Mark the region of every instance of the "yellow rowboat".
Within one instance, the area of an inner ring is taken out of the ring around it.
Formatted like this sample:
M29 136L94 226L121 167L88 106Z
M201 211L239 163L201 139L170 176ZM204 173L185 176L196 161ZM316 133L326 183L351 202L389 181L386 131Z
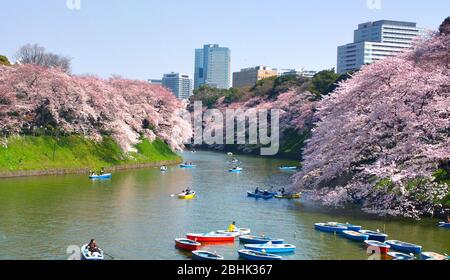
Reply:
M298 194L287 194L283 195L281 194L275 195L275 198L282 199L300 199L302 194L300 193L296 193Z
M178 198L181 199L187 200L194 199L196 195L196 192L192 192L188 194L186 193L184 193L178 194Z

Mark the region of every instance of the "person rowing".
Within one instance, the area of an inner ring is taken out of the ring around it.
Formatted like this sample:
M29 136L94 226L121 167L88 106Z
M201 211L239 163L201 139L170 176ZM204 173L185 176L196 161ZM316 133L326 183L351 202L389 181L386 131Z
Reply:
M91 240L87 247L88 251L91 253L92 256L94 253L101 253L100 249L98 247L95 239L91 239Z
M229 226L227 230L227 232L235 232L236 230L236 223L234 220Z

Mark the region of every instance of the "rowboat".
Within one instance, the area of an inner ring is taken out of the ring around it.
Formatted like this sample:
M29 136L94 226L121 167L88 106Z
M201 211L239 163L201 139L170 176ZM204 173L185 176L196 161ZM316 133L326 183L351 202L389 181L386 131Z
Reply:
M161 167L160 170L161 172L165 172L169 169L166 167Z
M194 192L186 193L186 192L178 194L178 198L181 199L187 200L194 199L196 195L196 194L195 190Z
M385 242L388 246L389 244L393 250L397 250L398 251L407 253L420 254L422 250L422 246L417 245L396 240L389 240Z
M364 241L368 240L369 236L365 234L363 234L359 232L347 230L346 230L342 232L344 237L351 240L356 241Z
M421 253L421 259L424 260L447 260L448 256L443 255L433 252L425 252Z
M228 172L233 173L239 173L243 171L243 168L238 167L236 168L235 168L228 170Z
M248 244L244 246L245 248L246 249L254 251L260 251L258 252L264 251L268 253L291 253L295 251L296 247L296 246L289 244L273 244L269 243L263 244Z
M377 250L380 254L384 254L385 255L389 252L390 246L386 244L379 241L369 240L364 241L364 242L368 248Z
M439 225L439 227L444 228L450 229L450 223L448 222L440 222Z
M274 198L274 194L272 193L265 194L261 192L257 193L248 191L247 193L248 197L258 198L265 199L270 199Z
M275 195L275 198L280 199L300 199L301 197L301 193L296 193L298 194L279 194Z
M227 155L229 156L233 156L233 153L232 152L228 152Z
M180 168L190 169L191 168L195 168L196 166L197 165L182 164L181 163Z
M199 249L201 245L199 242L187 239L183 239L179 238L181 239L175 239L175 246L179 249L185 250L188 251L195 251Z
M188 239L200 242L214 243L227 242L234 242L235 238L234 236L229 234L209 233L190 233L186 235Z
M192 254L192 258L195 260L224 260L224 257L217 254L206 251L193 251Z
M345 223L330 222L326 224L331 225L333 225L345 227L350 231L354 231L358 232L363 228L360 226L347 223L343 224Z
M387 254L391 259L396 260L413 260L416 258L412 255L408 255L403 253L395 252L390 252Z
M112 178L112 174L109 174L95 175L94 174L88 177L91 179L108 179Z
M90 244L87 244L81 247L81 259L84 260L104 260L104 255L102 250L100 248L99 250L100 252L91 253L88 248L88 245Z
M299 168L297 167L291 166L293 167L285 166L280 166L279 169L285 171L296 170Z
M360 230L359 232L363 234L365 234L369 236L368 240L373 240L383 242L385 242L388 236L389 235L378 232L369 230Z
M247 235L251 233L251 230L246 228L239 228L234 231L231 232L226 230L220 230L216 231L216 233L223 234L229 234L235 236L233 237L238 237L243 235Z
M244 235L239 237L240 242L248 244L263 244L271 242L273 244L283 244L285 240L281 239L273 239L269 237L260 236Z
M326 232L337 233L341 233L346 230L347 230L347 227L335 225L331 225L326 223L316 223L315 225L315 229L321 231Z
M238 253L240 257L241 258L246 260L259 261L266 261L281 260L284 259L280 256L271 254L263 253L258 251L248 250L239 250Z

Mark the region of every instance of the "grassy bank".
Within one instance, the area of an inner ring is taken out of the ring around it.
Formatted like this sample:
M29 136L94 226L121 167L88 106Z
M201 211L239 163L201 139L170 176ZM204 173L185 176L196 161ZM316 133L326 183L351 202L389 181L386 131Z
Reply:
M134 165L173 161L179 161L180 159L162 140L156 140L151 143L146 140L136 146L137 152L126 154L120 148L111 138L106 138L101 142L96 142L85 138L81 136L69 136L56 138L48 136L32 137L34 136L15 136L2 140L0 147L0 173L5 172L11 172L62 169L66 170L83 168L98 169L102 167L109 168L121 165Z

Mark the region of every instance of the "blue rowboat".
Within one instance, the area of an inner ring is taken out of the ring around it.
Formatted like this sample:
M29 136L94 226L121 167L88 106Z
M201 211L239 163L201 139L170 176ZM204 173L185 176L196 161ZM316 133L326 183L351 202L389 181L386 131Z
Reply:
M421 260L447 260L448 256L443 255L433 252L424 252L422 253L421 254Z
M363 234L365 234L369 236L368 240L372 240L381 242L385 242L388 236L389 235L385 234L376 231L366 230L360 230L359 232Z
M450 229L450 223L446 222L441 222L440 224L439 222L439 227L444 228Z
M270 242L273 244L283 244L285 240L281 239L273 239L269 237L260 236L244 235L239 237L240 242L248 244L264 244Z
M422 246L417 245L396 240L389 240L385 242L388 246L389 244L393 250L395 250L406 253L420 254L422 250Z
M274 194L270 193L266 194L259 192L260 193L256 193L248 191L247 193L248 197L258 198L265 199L270 199L274 198Z
M182 164L181 163L180 168L190 169L191 168L195 168L196 166L197 165L192 165Z
M347 227L340 226L336 225L332 225L325 223L316 223L315 225L315 229L321 231L326 232L337 233L341 233L345 230L347 230Z
M350 231L354 231L358 232L363 228L360 226L347 223L344 224L344 223L329 222L328 225L335 225L345 227Z
M206 251L193 251L192 254L192 258L195 260L224 260L224 257L217 254Z
M289 171L296 170L299 168L297 167L292 167L284 166L280 166L279 169L285 171Z
M296 246L289 244L273 244L268 243L264 244L249 244L244 246L246 250L247 249L249 250L256 251L270 253L291 253L295 251L296 247Z
M386 254L394 260L415 260L415 257L412 255L408 255L403 253L397 252L388 252L390 253Z
M248 250L239 250L238 253L240 257L241 258L246 260L259 261L266 261L281 260L284 259L280 256L271 254L263 253L258 251Z
M367 234L363 234L359 232L347 230L346 230L344 231L343 232L343 236L348 239L355 241L360 241L362 242L368 240L369 236Z
M101 175L92 175L88 177L91 179L108 179L112 178L112 174L103 174Z

